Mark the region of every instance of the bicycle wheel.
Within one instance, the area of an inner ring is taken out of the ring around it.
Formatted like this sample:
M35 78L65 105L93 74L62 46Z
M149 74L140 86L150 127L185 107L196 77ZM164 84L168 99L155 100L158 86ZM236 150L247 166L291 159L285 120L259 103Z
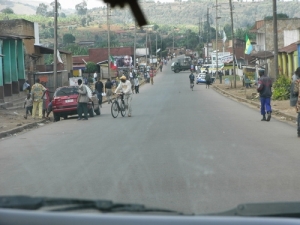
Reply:
M123 117L126 115L126 110L124 102L121 101L120 106L122 118Z
M118 102L116 101L114 101L111 106L111 113L114 119L115 118L118 116L119 112Z

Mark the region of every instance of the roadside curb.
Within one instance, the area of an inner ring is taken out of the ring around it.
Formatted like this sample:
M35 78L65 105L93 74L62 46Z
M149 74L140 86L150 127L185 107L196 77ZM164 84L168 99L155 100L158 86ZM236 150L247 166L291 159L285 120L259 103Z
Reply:
M252 105L257 107L260 108L260 103L255 102L251 100L245 98L239 97L225 91L218 87L214 86L213 87L215 90L223 95L227 95L241 102L245 102ZM273 108L273 114L277 115L275 116L280 116L285 117L285 120L294 121L298 120L296 116L292 116L282 112L279 110L275 108Z
M20 132L25 131L23 130L28 129L40 126L37 124L41 123L46 122L46 120L42 120L40 121L34 122L32 123L17 127L18 128L14 128L6 131L0 132L0 138L3 138L8 137Z

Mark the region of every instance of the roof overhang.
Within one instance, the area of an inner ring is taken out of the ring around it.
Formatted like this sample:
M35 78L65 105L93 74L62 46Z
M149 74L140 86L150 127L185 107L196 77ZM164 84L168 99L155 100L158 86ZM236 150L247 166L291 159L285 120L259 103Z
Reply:
M39 45L35 45L33 46L40 49L40 51L38 51L42 54L54 54L54 49L46 47ZM63 54L67 54L71 55L72 53L67 51L59 50L58 49L59 53Z

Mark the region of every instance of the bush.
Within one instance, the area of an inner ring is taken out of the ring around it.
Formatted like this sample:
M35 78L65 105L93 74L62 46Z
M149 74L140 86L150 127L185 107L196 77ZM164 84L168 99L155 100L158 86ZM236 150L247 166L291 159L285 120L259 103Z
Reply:
M290 95L290 87L291 83L289 78L285 76L281 75L276 81L273 86L273 100L285 100L289 99Z

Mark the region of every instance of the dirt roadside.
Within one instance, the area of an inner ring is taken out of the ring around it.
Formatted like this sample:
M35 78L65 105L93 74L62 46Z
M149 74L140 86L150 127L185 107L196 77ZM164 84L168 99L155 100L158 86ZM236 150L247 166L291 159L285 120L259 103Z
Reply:
M243 87L242 82L237 80L236 84L236 88L231 87L231 84L219 84L219 80L216 80L216 81L212 86L215 90L219 92L225 96L229 97L237 101L242 102L253 108L256 108L259 114L260 106L259 96L256 90L256 86L253 86L250 88ZM276 118L281 120L284 121L290 121L294 124L296 120L297 115L294 107L290 107L290 101L288 100L284 100L280 101L276 100L272 100L271 103L273 114Z

